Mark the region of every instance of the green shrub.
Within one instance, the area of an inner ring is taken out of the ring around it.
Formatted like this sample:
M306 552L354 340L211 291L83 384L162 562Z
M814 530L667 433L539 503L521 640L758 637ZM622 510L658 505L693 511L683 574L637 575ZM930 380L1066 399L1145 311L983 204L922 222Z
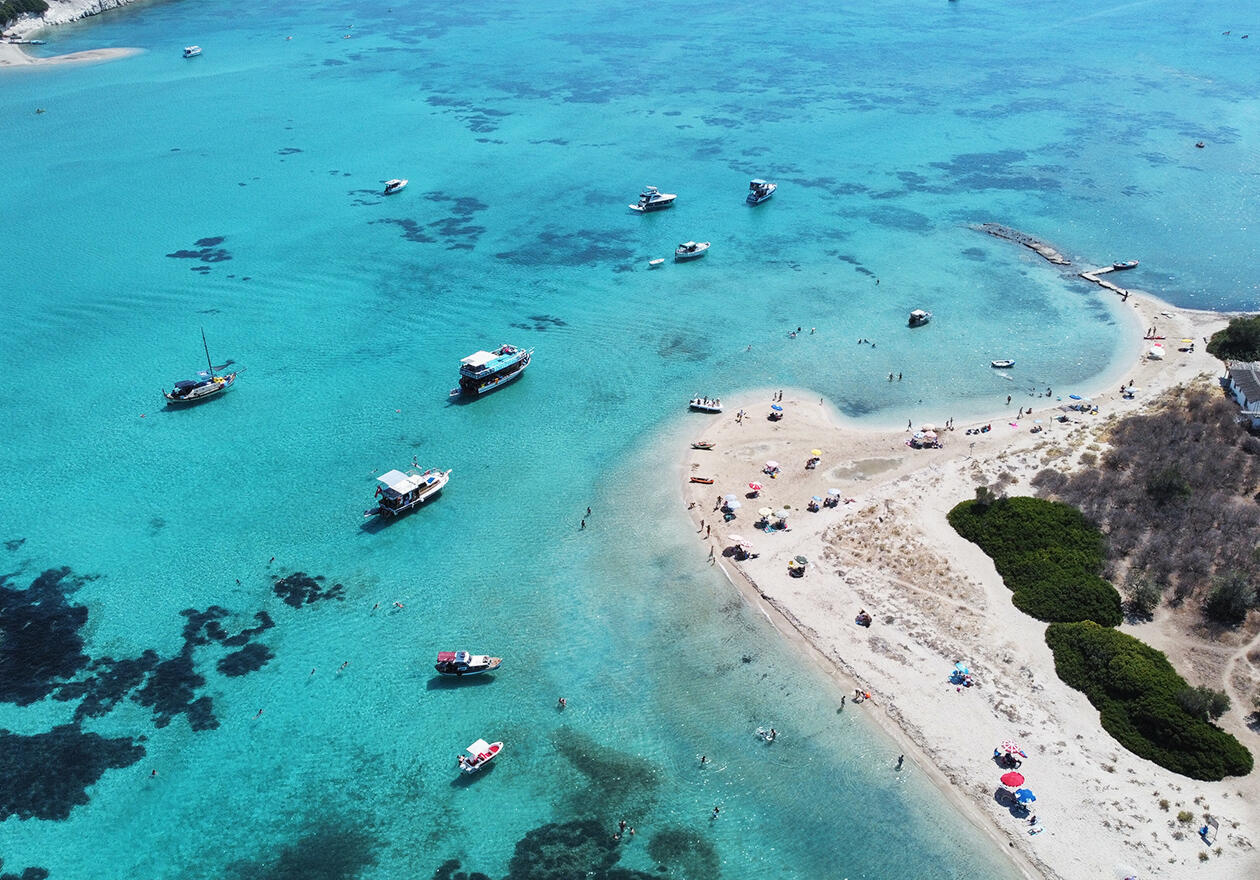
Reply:
M1086 621L1078 623L1053 623L1047 628L1046 640L1054 655L1056 672L1063 681L1086 694L1092 705L1099 710L1101 725L1125 748L1174 772L1196 779L1216 781L1225 777L1246 775L1253 767L1253 757L1233 736L1206 720L1203 714L1190 714L1182 704L1183 695L1192 690L1168 662L1164 654L1123 633Z
M1250 608L1256 604L1257 598L1256 590L1247 576L1239 572L1230 572L1216 580L1204 604L1203 610L1207 617L1217 623L1229 626L1239 625L1244 621Z
M1151 620L1162 599L1162 590L1148 579L1140 576L1131 579L1126 585L1126 592L1128 597L1124 604L1124 612L1135 620Z
M1192 688L1187 688L1176 695L1177 702L1191 715L1206 720L1216 720L1230 708L1230 699L1226 693L1202 686Z
M21 15L27 13L41 14L47 11L49 7L45 0L3 0L0 4L0 27L5 27Z
M997 498L986 504L976 501L963 501L948 513L949 522L959 534L975 543L990 556L1008 588L1013 591L1012 604L1029 615L1046 622L1076 622L1090 619L1105 626L1114 626L1122 620L1119 593L1100 576L1105 545L1101 534L1078 510L1066 504L1028 497Z
M1224 361L1260 361L1260 314L1250 317L1232 319L1226 327L1212 335L1207 346L1207 352Z

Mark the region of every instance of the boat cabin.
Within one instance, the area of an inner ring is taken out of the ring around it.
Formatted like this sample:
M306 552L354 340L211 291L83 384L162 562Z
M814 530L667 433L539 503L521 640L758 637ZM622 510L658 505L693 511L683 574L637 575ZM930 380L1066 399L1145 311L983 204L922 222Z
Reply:
M909 326L914 327L925 325L931 320L931 313L921 309L916 309L910 312L908 320Z
M438 488L440 488L444 473L434 469L428 470L421 474L405 473L394 469L377 478L382 485L376 490L380 496L380 507L391 512L400 512L421 501Z
M477 351L461 360L460 375L473 379L483 378L509 366L519 360L520 350L513 346L506 344L492 352Z

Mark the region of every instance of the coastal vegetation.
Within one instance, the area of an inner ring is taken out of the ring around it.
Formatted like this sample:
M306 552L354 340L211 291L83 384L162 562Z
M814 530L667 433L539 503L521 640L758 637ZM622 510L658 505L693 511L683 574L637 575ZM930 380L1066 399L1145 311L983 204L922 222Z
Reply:
M1108 432L1109 447L1096 465L1068 475L1053 467L1040 471L1031 482L1041 495L1073 505L1106 534L1103 576L1129 584L1129 609L1147 618L1162 599L1199 609L1207 623L1236 627L1256 605L1260 554L1260 442L1238 426L1236 404L1218 389L1198 385L1174 389L1160 411L1120 419Z
M0 28L6 27L13 21L25 13L41 14L47 11L49 7L45 0L0 0Z
M1045 622L1070 622L1093 621L1104 626L1114 626L1122 620L1120 596L1113 586L1100 576L1105 554L1103 535L1081 512L1067 504L1030 497L997 497L986 487L979 487L976 499L957 504L948 514L949 522L961 536L977 544L994 560L995 567L1013 593L1013 603L1023 612Z
M1087 621L1078 623L1054 623L1047 628L1046 639L1054 654L1056 673L1069 685L1083 692L1099 711L1102 725L1123 747L1172 771L1200 780L1219 780L1227 776L1244 776L1252 770L1253 758L1237 739L1210 722L1228 708L1228 697L1206 688L1191 688L1171 666L1164 654L1121 632Z
M1260 314L1248 317L1233 318L1226 327L1216 332L1210 337L1207 347L1209 353L1224 361L1240 361L1249 362L1260 361Z

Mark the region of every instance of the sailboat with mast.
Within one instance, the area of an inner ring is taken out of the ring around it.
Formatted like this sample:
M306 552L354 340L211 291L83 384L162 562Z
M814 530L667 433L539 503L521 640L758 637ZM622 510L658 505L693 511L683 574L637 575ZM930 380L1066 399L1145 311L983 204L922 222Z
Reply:
M239 372L243 369L224 374L217 372L234 363L230 360L216 368L211 361L203 327L202 329L203 346L207 361L207 370L198 372L196 380L185 380L176 382L172 390L163 394L169 405L176 406L197 403L221 394L233 385Z

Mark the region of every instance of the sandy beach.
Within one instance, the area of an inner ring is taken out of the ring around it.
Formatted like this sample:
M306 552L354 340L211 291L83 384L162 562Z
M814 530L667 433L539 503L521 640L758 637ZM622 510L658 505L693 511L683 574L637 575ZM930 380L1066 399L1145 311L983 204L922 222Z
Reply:
M673 441L685 449L679 481L697 529L697 564L713 563L791 639L832 667L848 688L871 692L872 700L843 709L870 714L905 745L906 771L929 773L982 831L1001 841L1027 876L1063 878L1257 876L1260 860L1251 842L1260 827L1260 788L1255 775L1210 784L1180 777L1129 753L1106 734L1086 697L1058 680L1044 636L1045 624L1019 612L988 557L953 531L944 516L957 502L973 497L976 485L1003 481L1009 494L1035 494L1027 481L1043 467L1081 467L1080 454L1099 448L1108 419L1142 411L1166 388L1222 373L1221 364L1205 352L1202 340L1227 322L1224 315L1178 309L1148 295L1133 293L1119 307L1131 316L1131 376L1141 393L1124 400L1118 386L1053 389L1053 395L996 400L992 416L940 431L943 449L910 449L908 430L878 430L848 422L810 390L783 389L781 422L767 420L775 388L725 396L722 415L689 414ZM995 799L1002 773L992 757L996 745L1015 739L1028 754L1021 771L1037 795L1038 834ZM767 534L754 527L758 508L790 505L789 530ZM1181 661L1167 631L1153 639L1192 684L1225 687ZM1252 745L1238 699L1219 724ZM1219 820L1218 856L1195 832L1207 811ZM1166 358L1149 359L1142 329L1156 324L1165 338ZM947 681L955 661L971 667L977 686L959 689ZM1061 410L1071 392L1091 398L1099 413ZM742 505L730 523L715 508L721 496L735 492ZM828 489L839 489L841 504L807 512L811 496L827 497ZM747 540L758 557L735 562L730 534ZM926 422L942 429L951 413L914 413L916 430ZM799 554L809 560L804 577L789 577L788 562ZM1149 625L1123 628L1142 639L1154 633ZM1176 351L1182 336L1198 342L1193 352ZM783 467L774 479L762 472L768 459ZM816 469L804 468L813 448L823 453ZM873 617L869 629L854 624L861 609ZM710 451L689 448L699 439L716 444ZM749 497L751 480L764 484L758 497ZM1191 824L1176 821L1182 810L1195 814ZM992 424L987 433L967 434L967 428ZM712 484L690 483L691 476L714 480Z
M136 48L125 47L88 50L43 58L29 55L20 44L0 43L0 69L38 69L55 65L102 63L138 54L143 50Z
M4 35L32 39L48 27L80 20L128 5L133 0L51 0L48 10L41 16L23 16L4 28ZM143 50L136 48L106 48L82 51L49 57L37 57L28 53L23 45L0 41L0 69L15 68L30 70L52 65L101 63L134 55Z

